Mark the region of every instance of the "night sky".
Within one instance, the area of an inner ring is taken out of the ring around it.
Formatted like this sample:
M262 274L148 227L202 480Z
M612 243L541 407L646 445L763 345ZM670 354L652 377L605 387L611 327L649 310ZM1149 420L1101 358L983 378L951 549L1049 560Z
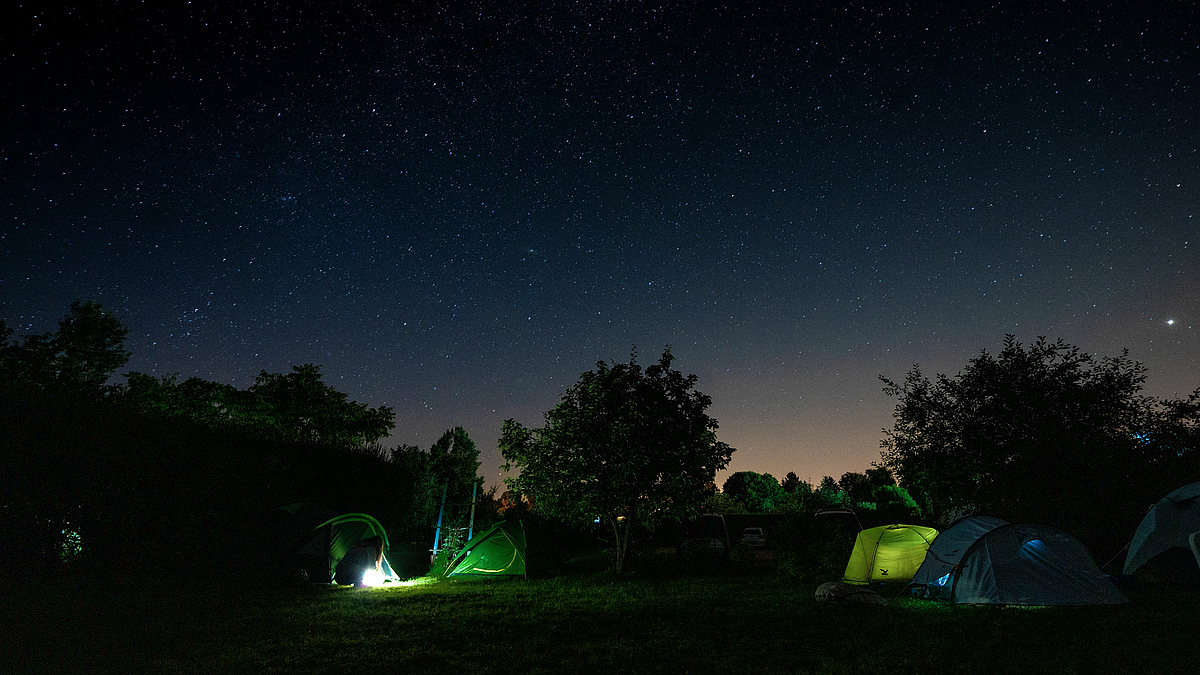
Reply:
M396 442L429 447L447 428L462 424L479 446L488 482L500 481L496 440L506 417L537 427L565 389L599 360L654 362L666 344L712 400L720 438L738 449L729 468L813 479L869 468L896 403L883 394L878 375L901 378L912 365L953 375L983 349L997 352L1006 334L1064 340L1101 355L1129 354L1149 368L1146 394L1185 395L1200 385L1200 17L1196 2L1011 4L1008 10L910 4L553 2L175 3L109 1L43 11L38 3L4 11L0 75L0 316L19 334L54 330L74 298L98 300L130 327L128 369L249 386L259 371L288 372L292 364L319 363L328 383L368 406L394 406Z

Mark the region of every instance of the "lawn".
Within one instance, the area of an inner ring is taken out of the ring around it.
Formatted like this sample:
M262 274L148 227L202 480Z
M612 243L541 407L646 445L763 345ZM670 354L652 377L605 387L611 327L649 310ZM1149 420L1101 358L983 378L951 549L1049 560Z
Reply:
M0 608L7 635L0 643L0 672L136 672L523 673L980 673L1193 673L1200 669L1200 591L1133 590L1130 604L1110 607L1038 608L955 607L893 597L886 608L819 607L812 598L816 582L799 582L764 572L702 576L660 572L615 579L606 573L582 573L529 581L445 581L372 589L328 587L283 588L164 580L122 581L82 576L55 576L3 581Z

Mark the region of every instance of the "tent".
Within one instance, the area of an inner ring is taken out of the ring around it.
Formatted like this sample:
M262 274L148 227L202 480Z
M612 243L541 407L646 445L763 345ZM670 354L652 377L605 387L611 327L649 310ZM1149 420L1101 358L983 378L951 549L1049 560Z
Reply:
M1102 605L1123 603L1128 601L1100 570L1083 544L1070 534L1049 526L1033 524L1009 524L997 527L979 537L966 551L951 577L950 601L961 604L1034 605Z
M948 528L941 532L930 546L924 560L911 581L915 595L932 598L948 599L950 587L948 583L952 572L958 565L964 553L975 541L988 532L1009 523L1002 519L989 516L967 516L954 521Z
M505 520L498 523L471 538L459 553L447 566L447 576L460 576L464 575L501 577L506 576L526 577L526 541L524 527L520 520Z
M381 573L385 579L397 579L387 560L389 546L386 531L376 519L364 513L339 514L323 505L305 502L292 504L274 509L257 526L253 541L258 550L253 567L256 574L264 573L284 579L321 583L345 582L359 583L365 570L349 570L346 565L338 566L349 553L357 554L368 544L377 547L369 556L351 555L355 559L369 559L368 565L373 567L374 559L379 556Z
M851 584L866 584L880 582L908 582L922 564L930 545L938 535L938 531L933 528L913 525L895 524L867 529L858 534L848 563L842 581Z
M1123 572L1127 575L1149 576L1158 580L1176 583L1200 583L1200 566L1194 564L1189 537L1195 532L1200 531L1200 482L1195 482L1175 490L1158 501L1148 512L1136 530L1129 547Z

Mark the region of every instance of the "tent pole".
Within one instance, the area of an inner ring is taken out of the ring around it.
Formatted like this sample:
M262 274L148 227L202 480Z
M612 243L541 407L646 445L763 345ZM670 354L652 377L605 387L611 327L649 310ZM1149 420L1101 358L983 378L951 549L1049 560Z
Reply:
M478 482L477 480L473 482L473 487L471 507L469 526L468 541L473 538L473 530Z
M435 530L435 537L432 554L432 557L435 561L439 549L440 533L446 501L448 484L449 483L443 485L443 493L437 524Z

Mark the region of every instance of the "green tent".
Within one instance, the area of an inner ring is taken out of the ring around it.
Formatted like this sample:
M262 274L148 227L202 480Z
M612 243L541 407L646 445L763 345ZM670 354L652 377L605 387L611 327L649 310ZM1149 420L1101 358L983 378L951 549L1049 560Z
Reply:
M372 516L362 513L351 513L337 516L319 525L314 532L313 542L327 541L329 579L343 583L341 576L353 583L358 583L367 567L373 566L372 556L356 561L362 569L346 570L342 569L349 560L347 554L361 543L377 537L382 544L381 570L384 578L393 580L397 577L391 569L387 559L389 544L386 532L381 524Z
M500 522L470 539L459 553L447 567L447 576L473 575L478 576L526 576L526 543L524 527L520 520Z
M933 528L912 525L894 524L864 530L857 535L853 550L842 580L845 583L858 585L887 582L907 582L912 579L924 560L929 546L938 535L938 531Z
M252 540L262 547L262 552L254 566L258 574L319 583L332 583L339 575L339 562L351 562L350 558L372 558L374 554L347 556L355 548L378 539L382 549L382 572L385 578L396 578L387 560L389 543L386 532L378 520L365 513L339 514L325 506L313 503L296 503L274 509L257 527L257 531ZM348 569L344 563L340 571L343 578L361 579L363 571Z

